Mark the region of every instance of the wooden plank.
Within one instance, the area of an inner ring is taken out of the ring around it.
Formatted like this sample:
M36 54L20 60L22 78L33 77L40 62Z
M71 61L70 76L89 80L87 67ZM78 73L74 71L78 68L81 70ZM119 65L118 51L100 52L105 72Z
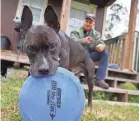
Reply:
M105 89L95 86L94 86L93 90L96 91L110 92L117 93L127 93L127 91L126 90L114 88L110 87L109 89ZM88 88L87 84L82 84L82 87L86 90L88 90Z
M122 70L118 70L109 68L106 70L118 73L128 74L133 75L137 75L137 73L135 72L126 71Z
M117 43L114 43L114 47L113 48L114 50L113 55L114 53L113 58L113 63L117 64L116 63L117 57L116 55L117 51L116 53L117 48L116 50L117 46ZM119 51L119 50L118 49L118 51Z
M136 20L138 8L138 0L131 0L131 5L130 14L129 25L128 30L128 34L129 40L128 38L129 43L128 47L129 51L129 70L132 70L132 66L133 56L134 42L135 32L136 24Z
M1 50L0 60L1 59L2 60L14 62L20 62L18 63L28 64L29 66L29 61L28 57L24 54L20 54L20 55L12 51L5 50Z
M107 103L111 105L115 105L124 106L132 106L139 107L139 103L135 103L123 102L110 101L104 100L92 100L93 104L96 103L103 103L101 102ZM88 101L86 98L86 103Z
M116 53L116 58L117 56L116 63L117 64L121 67L120 62L121 62L120 59L121 56L119 57L120 54L119 54L121 50L120 49L120 45L122 40L119 40L117 44Z
M104 30L105 26L104 28L105 24L104 24L106 20L106 18L107 8L105 7L99 7L98 5L96 12L96 20L95 29L99 32L100 32L101 36L103 36L104 32Z
M13 20L16 15L17 8L18 6L19 0L11 0L13 1L9 0L11 1L7 0L1 0L1 12L2 10L1 15L1 35L4 35L8 37L11 43L11 45L10 49L14 51L16 51L17 40L21 39L20 38L19 33L14 30L15 26L15 22L14 24Z
M114 63L112 62L113 60L112 61L113 57L113 45L112 43L110 47L111 55L111 63Z
M110 45L106 44L106 50L110 51L109 50L109 46Z
M118 70L109 68L107 68L107 71L111 71L117 73L127 74L137 76L138 73L129 71L122 70ZM99 66L95 66L96 70L98 67Z
M117 88L117 81L118 80L114 79L114 88Z
M60 19L61 31L62 29L65 33L66 31L68 19L70 15L71 1L72 0L63 0L62 7L61 16L60 14Z
M110 50L110 44L106 44L108 45L108 50Z
M126 67L128 63L129 62L126 62L126 65L125 62L126 61L128 61L128 59L129 55L128 57L129 52L127 51L126 51L128 47L128 43L127 42L129 41L126 41L126 44L125 41L126 40L128 40L127 34L126 34L110 39L104 41L106 44L107 48L110 53L109 60L110 63L114 63L118 64L123 70L123 66L126 70L128 68ZM123 55L128 55L126 56ZM125 45L123 44L125 43Z
M109 87L112 87L117 88L117 80L109 80L105 79L105 82L109 84Z
M124 51L124 43L125 39L122 39L119 44L119 54L118 52L119 56L118 57L119 61L119 65L122 70L123 65L123 61L124 57L123 53Z
M139 72L137 75L137 81L139 81Z
M112 44L110 44L110 50L109 48L110 55L109 60L110 58L110 63L112 63Z
M114 43L113 48L114 49L113 56L113 63L117 64L116 61L116 49L117 43Z
M106 80L110 80L111 81L112 80L120 82L129 82L139 84L139 81L135 80L126 79L113 77L106 77L105 81Z
M139 91L129 90L127 90L123 89L128 92L129 95L138 95L139 97Z
M124 36L126 37L125 38L123 42L122 55L123 59L121 60L122 66L121 64L121 69L128 69L129 67L128 68L129 60L129 50L128 46L129 46L128 34Z
M114 88L110 87L109 89L105 89L95 86L94 86L93 90L96 91L108 92L117 93L125 94L134 95L139 95L139 91L131 90L124 89ZM82 84L82 87L86 90L88 90L88 88L87 84Z
M118 94L117 96L117 100L121 102L128 102L128 94L126 93L124 94Z

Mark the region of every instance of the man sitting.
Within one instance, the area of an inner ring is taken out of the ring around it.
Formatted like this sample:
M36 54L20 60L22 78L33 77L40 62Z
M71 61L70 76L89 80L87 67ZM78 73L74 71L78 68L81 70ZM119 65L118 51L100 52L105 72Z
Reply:
M93 61L96 62L98 61L99 62L99 66L96 73L96 78L95 85L103 88L108 89L109 87L110 86L106 83L105 82L106 71L108 64L108 57L109 55L107 50L105 50L105 44L101 39L100 33L98 32L94 29L95 25L95 16L92 14L88 14L85 19L83 25L80 29L76 31L72 31L70 37L74 39L74 40L79 42L79 43L83 45L83 46L90 56Z

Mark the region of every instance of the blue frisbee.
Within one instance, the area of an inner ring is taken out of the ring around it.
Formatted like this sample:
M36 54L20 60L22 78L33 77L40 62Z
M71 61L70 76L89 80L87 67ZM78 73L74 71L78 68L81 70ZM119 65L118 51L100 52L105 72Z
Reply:
M81 86L80 82L74 75L74 74L67 70L63 68L59 67L54 75L43 77L35 77L31 76L27 78L21 89L19 96L19 108L21 116L23 120L24 121L79 121L81 116L82 115L85 104L85 97L83 88Z

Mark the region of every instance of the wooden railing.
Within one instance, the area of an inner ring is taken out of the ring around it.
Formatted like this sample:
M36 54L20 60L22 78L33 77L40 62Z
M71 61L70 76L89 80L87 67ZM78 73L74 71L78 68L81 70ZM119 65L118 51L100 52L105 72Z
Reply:
M139 72L139 33L137 30L135 33L134 45L133 58L133 70Z
M123 67L123 63L124 59L123 61L124 57L124 44L126 39L126 35L128 34L125 34L120 36L107 40L104 41L106 45L106 48L109 52L109 63L112 64L118 64L116 65L120 66L121 70Z

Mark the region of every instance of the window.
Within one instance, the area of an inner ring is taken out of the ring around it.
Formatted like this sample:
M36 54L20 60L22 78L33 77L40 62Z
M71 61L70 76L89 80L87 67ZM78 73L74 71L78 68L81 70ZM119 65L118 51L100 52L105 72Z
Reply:
M83 22L87 13L93 13L95 16L96 12L96 7L98 6L91 4L85 4L73 1L72 0L70 12L70 16L68 21L68 25L66 33L67 33L69 36L71 31L81 27L83 24Z
M44 11L47 5L47 0L19 0L18 6L16 14L16 18L22 19L21 18L21 17L24 5L28 5L30 8L32 12L33 16L33 24L40 24L44 23L44 18L43 14L44 16ZM16 22L16 19L15 20Z

